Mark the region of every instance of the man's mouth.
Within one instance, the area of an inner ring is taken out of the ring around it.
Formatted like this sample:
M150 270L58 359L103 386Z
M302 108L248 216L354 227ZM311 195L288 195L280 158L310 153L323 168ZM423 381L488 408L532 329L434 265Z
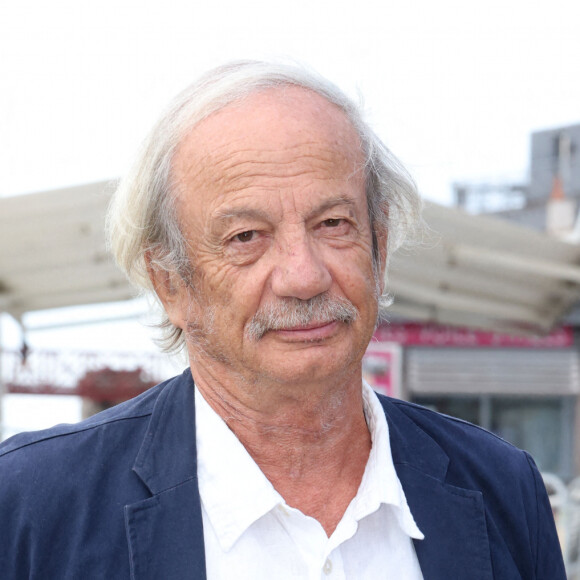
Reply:
M315 322L305 325L295 326L287 328L275 329L269 330L268 333L274 334L280 338L291 341L303 342L306 341L320 341L328 338L335 333L340 323L335 320L325 322Z
M302 325L297 325L285 328L278 328L275 330L292 331L310 330L322 327L332 323L335 320L330 320L328 321L316 321Z

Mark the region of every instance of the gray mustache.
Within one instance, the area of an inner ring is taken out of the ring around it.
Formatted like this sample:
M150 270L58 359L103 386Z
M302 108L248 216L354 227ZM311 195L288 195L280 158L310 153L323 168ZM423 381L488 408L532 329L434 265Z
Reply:
M325 293L314 297L308 300L303 300L296 298L286 298L274 303L268 304L258 310L246 328L247 336L254 341L260 340L268 331L294 328L315 323L326 324L335 321L350 323L356 319L358 312L352 303L344 298L330 295Z

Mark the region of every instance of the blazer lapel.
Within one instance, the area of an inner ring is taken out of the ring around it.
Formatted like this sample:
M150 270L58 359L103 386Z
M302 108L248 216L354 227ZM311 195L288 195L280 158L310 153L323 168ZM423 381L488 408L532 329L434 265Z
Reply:
M133 469L152 494L150 498L125 506L125 520L130 552L132 580L205 580L206 576L202 518L197 475L194 399L194 387L190 372L186 371L182 376L175 379L163 389L155 405L151 420Z
M146 500L125 507L125 519L130 548L131 568L131 579L136 580L157 580L162 578L166 580L205 580L206 576L202 520L199 505L199 498L196 481L190 481L171 490L166 491Z
M426 537L422 540L415 540L415 548L422 572L425 580L489 580L493 578L490 555L490 550L481 493L453 487L438 481L407 466L400 465L398 472L409 506L419 528Z
M485 518L483 499L481 492L455 487L444 482L449 459L442 449L423 431L394 405L385 399L381 399L387 415L393 460L409 506L416 523L425 536L424 540L415 540L417 557L425 580L491 580L493 576L489 542Z

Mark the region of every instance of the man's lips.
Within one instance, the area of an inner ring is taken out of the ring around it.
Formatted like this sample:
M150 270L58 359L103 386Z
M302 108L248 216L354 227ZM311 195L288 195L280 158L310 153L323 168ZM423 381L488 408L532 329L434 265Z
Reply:
M327 321L323 322L314 322L307 325L279 329L285 331L294 331L311 330L316 328L320 328L326 326L330 324L335 321Z
M338 320L328 322L314 322L307 325L280 329L269 331L279 336L286 339L303 341L305 340L309 341L320 340L326 338L335 332L336 328L339 324Z

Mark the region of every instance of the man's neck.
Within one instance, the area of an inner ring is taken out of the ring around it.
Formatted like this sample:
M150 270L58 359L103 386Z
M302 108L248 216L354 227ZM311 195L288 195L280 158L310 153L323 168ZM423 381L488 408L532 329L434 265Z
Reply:
M252 394L248 394L248 388L226 376L217 376L199 364L191 368L200 393L234 433L266 476L289 505L318 520L330 536L357 492L365 469L371 446L371 440L364 416L360 372L353 371L352 376L341 377L342 381L331 384L301 385L252 385Z

